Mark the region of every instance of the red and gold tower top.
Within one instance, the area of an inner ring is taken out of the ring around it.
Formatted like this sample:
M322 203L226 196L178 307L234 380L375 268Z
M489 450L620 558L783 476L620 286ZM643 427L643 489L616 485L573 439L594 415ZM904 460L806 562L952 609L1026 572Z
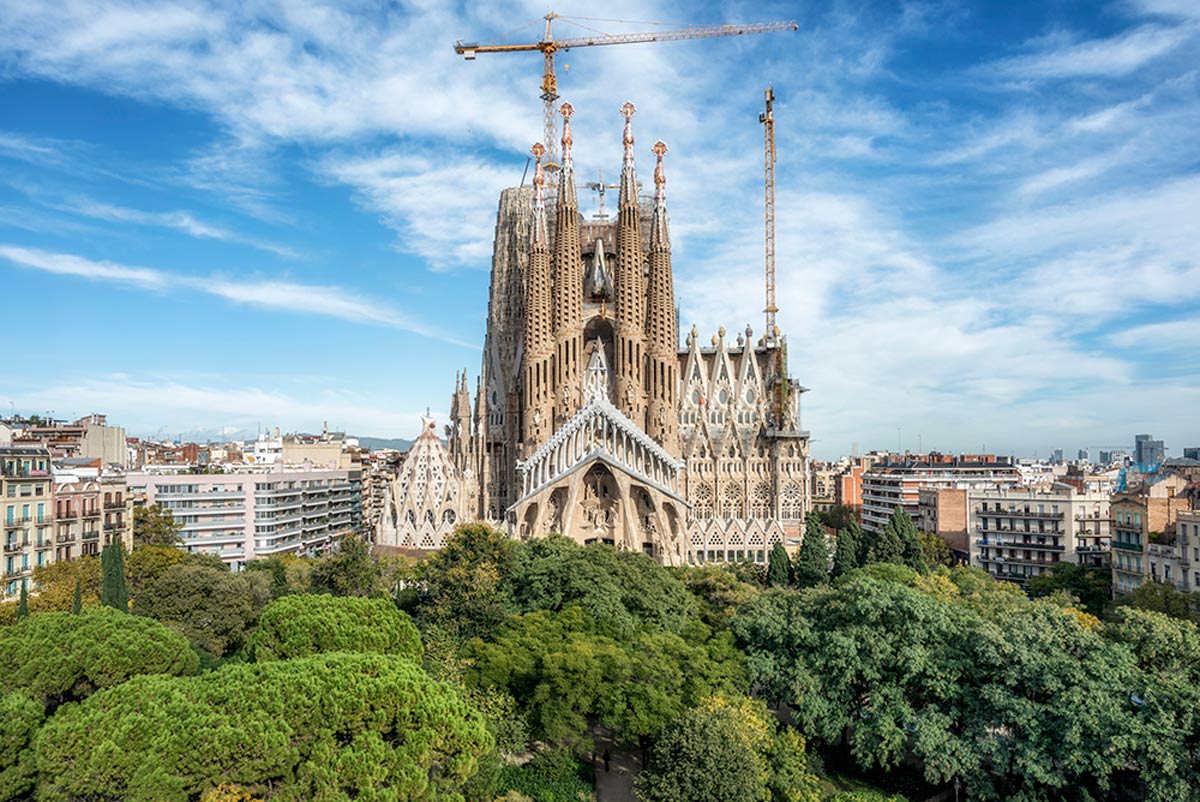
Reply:
M655 199L658 204L665 202L665 186L666 180L663 162L663 158L668 150L667 146L661 139L652 146L652 151L655 155L657 160L654 172L655 192Z
M533 179L534 191L534 206L539 209L544 207L544 189L546 181L544 168L542 159L546 151L545 146L539 142L532 146L531 151L536 160L535 165L535 171Z
M563 117L563 132L561 140L562 148L562 170L567 171L573 169L573 156L572 152L573 138L570 125L570 119L574 110L572 105L568 102L564 102L560 108L560 112Z
M632 127L632 118L636 112L636 107L632 102L626 101L621 107L620 111L625 119L625 124L623 133L624 155L624 164L632 165L634 157L633 153L634 139Z

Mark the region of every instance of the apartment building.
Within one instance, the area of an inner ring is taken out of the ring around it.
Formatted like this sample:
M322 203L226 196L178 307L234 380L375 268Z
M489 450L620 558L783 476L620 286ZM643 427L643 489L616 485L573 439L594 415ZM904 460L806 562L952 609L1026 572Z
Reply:
M915 521L920 517L920 492L921 488L962 489L1015 486L1021 484L1021 476L1011 458L986 454L964 455L957 456L932 453L927 455L890 455L864 474L862 482L862 527L869 532L881 531L897 506L904 508Z
M812 466L810 475L811 479L810 498L811 510L819 512L826 512L832 509L836 504L836 488L838 478L842 472L842 467L835 463L825 462L816 462Z
M918 515L914 520L921 531L937 534L945 540L957 560L965 561L969 560L968 526L969 524L967 490L942 487L921 487L918 493Z
M97 555L103 547L114 542L121 542L126 549L132 549L132 509L124 476L82 476L77 473L56 473L54 491L54 561L68 561L81 556Z
M1194 592L1200 589L1200 510L1178 511L1173 533L1159 543L1149 542L1147 549L1149 577L1152 581L1170 583L1183 592Z
M125 430L121 427L108 424L105 415L94 414L71 422L53 420L23 421L10 421L13 444L39 445L48 449L54 458L83 458L100 460L104 466L115 465L123 469L128 467L129 459Z
M1185 492L1188 484L1183 477L1171 475L1137 489L1114 494L1111 501L1112 565L1114 593L1125 593L1140 587L1150 576L1151 546L1175 546L1176 520L1178 515L1191 509ZM1153 551L1156 567L1165 566L1169 553L1157 548ZM1164 581L1165 567L1156 581ZM1175 566L1172 573L1182 570L1182 566Z
M28 587L34 567L52 561L53 487L49 450L43 446L0 446L0 524L3 528L3 596L18 594L22 585Z
M217 555L237 571L248 561L283 553L314 554L326 551L342 536L360 529L362 516L362 478L360 470L244 470L222 474L130 474L127 478L130 492L137 502L169 509L182 527L183 549Z
M1035 488L976 488L968 492L971 565L982 568L997 578L1024 584L1028 579L1046 572L1059 562L1075 562L1079 561L1080 531L1088 529L1091 515L1107 517L1109 496L1101 491L1082 491L1063 482Z

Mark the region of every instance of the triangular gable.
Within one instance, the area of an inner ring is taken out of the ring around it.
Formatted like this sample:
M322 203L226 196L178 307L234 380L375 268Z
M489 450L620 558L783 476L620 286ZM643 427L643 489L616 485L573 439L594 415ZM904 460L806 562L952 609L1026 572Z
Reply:
M521 497L513 507L578 470L599 460L642 483L654 487L685 507L691 507L673 488L682 463L678 461L600 394L592 394L582 408L527 460L519 461L516 466L524 488ZM639 459L629 459L635 453Z

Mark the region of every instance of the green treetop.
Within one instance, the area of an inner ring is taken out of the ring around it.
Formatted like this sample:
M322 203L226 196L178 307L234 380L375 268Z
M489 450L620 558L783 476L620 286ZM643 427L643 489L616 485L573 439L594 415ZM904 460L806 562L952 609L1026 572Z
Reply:
M104 548L101 555L102 575L101 604L125 612L129 612L129 595L126 583L125 570L124 547L118 542L114 542Z
M781 542L776 542L769 554L767 577L767 584L772 587L784 587L792 584L792 566L786 550Z
M795 582L798 587L812 587L825 582L828 576L828 551L823 525L816 519L808 521L805 534L794 564Z
M181 542L180 533L182 525L175 520L171 511L156 504L147 506L136 506L133 510L133 535L135 543L160 546L174 546Z

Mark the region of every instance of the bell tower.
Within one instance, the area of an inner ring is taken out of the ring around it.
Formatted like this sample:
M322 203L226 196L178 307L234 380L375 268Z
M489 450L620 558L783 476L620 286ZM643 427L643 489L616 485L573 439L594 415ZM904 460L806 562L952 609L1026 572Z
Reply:
M645 341L644 332L646 320L644 266L634 158L634 141L632 122L636 109L633 103L627 102L620 108L625 121L623 136L624 151L618 208L617 265L615 288L615 405L628 417L644 429L646 421L645 408L645 388L643 384L643 361L645 357Z

